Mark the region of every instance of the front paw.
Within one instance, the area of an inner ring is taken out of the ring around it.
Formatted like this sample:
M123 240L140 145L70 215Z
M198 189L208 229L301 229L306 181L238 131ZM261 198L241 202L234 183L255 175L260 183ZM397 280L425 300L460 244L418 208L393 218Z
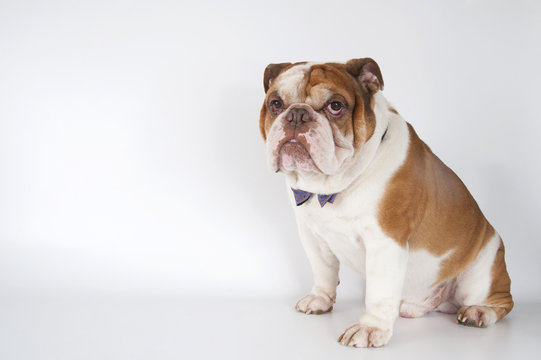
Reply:
M302 312L308 314L321 314L332 311L333 307L334 299L332 299L312 294L308 294L302 298L297 302L295 307L297 311Z
M391 337L392 333L391 329L382 329L377 327L362 325L357 323L348 328L339 338L337 341L343 345L358 347L380 347L388 343L388 342Z

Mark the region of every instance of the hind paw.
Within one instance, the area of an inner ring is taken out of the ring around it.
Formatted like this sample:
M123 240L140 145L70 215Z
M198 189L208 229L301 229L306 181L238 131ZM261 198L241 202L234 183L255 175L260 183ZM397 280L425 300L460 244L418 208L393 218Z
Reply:
M492 307L488 306L464 306L458 310L457 315L457 323L463 325L473 327L479 327L483 328L496 322L497 320L497 316L496 312Z

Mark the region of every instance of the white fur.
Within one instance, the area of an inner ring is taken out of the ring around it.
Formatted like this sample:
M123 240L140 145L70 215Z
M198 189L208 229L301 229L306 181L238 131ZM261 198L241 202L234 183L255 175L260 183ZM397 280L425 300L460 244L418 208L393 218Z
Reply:
M304 92L303 86L304 82L303 80L306 74L315 63L306 63L302 64L296 65L292 67L278 76L275 80L278 91L278 95L283 99L288 99L292 103L297 102L301 102Z
M434 285L438 279L441 263L451 255L451 251L439 257L431 254L425 250L419 250L411 251L410 249L409 254L408 266L402 298L405 303L415 304L430 307L431 304L427 304L426 300L432 296L435 290ZM426 308L424 312L435 309L433 305L430 309ZM416 317L423 314L420 314L412 317Z

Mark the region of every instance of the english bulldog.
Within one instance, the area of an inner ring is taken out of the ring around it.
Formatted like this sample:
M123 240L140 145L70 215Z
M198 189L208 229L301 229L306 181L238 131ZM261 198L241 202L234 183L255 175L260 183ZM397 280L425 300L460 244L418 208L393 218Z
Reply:
M458 176L437 157L382 94L384 82L378 64L369 57L341 63L285 63L268 65L264 73L265 98L260 114L260 131L265 142L268 164L273 171L284 174L297 222L299 235L313 272L313 286L310 292L296 303L296 310L308 314L319 314L331 311L335 302L340 263L346 263L366 278L365 311L357 322L345 330L338 340L341 344L358 347L379 347L389 343L397 317L415 318L431 311L456 314L458 324L484 328L503 318L513 307L509 278L504 258L504 245L499 235L484 216L472 196Z

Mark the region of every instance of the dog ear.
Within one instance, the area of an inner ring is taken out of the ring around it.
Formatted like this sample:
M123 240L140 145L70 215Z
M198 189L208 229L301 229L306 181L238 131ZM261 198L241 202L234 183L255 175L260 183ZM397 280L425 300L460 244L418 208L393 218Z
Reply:
M384 85L383 78L380 69L378 65L373 59L369 58L362 58L360 59L355 59L351 60L346 63L346 67L347 71L357 79L362 87L367 91L372 94L376 93L378 91L383 89Z
M287 67L292 64L290 63L281 63L277 64L269 64L266 68L264 72L264 78L263 82L265 93L267 92L269 88L272 81L273 80Z

